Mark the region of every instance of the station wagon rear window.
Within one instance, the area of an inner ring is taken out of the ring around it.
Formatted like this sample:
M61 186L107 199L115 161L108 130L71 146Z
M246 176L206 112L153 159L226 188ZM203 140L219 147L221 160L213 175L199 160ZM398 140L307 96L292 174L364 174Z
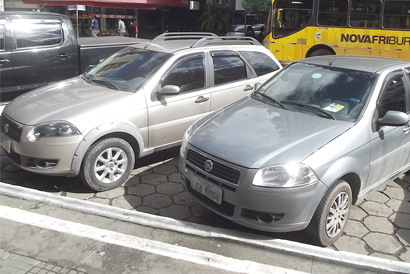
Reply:
M261 52L245 51L240 51L241 54L245 56L245 57L251 64L255 71L258 77L259 76L264 75L275 71L279 69L279 66L270 58L265 54Z

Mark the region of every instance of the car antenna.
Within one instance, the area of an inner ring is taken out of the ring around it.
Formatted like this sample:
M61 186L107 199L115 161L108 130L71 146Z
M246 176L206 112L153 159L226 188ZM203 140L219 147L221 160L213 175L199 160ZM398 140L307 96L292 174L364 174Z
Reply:
M37 8L37 12L39 12L49 3L46 3L38 9Z
M336 57L336 55L331 59L333 60L330 60L328 65L331 66L332 66L332 64L334 61Z
M329 66L332 66L333 63L336 58L336 54L330 62L329 61ZM344 50L345 50L348 44L349 44L349 40L345 45L339 52L339 54Z

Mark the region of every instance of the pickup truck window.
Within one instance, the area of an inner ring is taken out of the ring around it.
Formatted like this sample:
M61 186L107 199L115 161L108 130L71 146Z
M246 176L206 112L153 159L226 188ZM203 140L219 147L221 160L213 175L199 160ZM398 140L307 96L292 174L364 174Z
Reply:
M17 48L23 48L45 46L57 45L61 44L63 39L61 22L56 22L44 23L40 21L36 22L33 20L16 19L13 23L14 27L20 28L16 34L16 38Z
M2 25L0 20L0 48L1 51L5 50L5 37L4 33L5 29L5 25L3 23Z

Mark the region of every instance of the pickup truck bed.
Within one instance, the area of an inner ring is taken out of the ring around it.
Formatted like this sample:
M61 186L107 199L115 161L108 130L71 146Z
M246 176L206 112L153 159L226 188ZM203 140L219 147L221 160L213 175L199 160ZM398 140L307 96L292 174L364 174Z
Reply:
M115 52L127 46L135 44L144 43L148 43L149 40L144 39L114 36L105 36L103 37L81 37L77 39L79 45L80 55L80 73L83 73L90 65L94 65L98 63L102 60L108 57Z
M110 36L104 37L89 37L77 39L76 34L69 18L63 14L40 12L26 12L15 11L11 12L0 12L0 102L7 102L24 93L52 82L63 80L81 74L91 65L95 65L115 52L131 44L144 42L148 40L125 37Z

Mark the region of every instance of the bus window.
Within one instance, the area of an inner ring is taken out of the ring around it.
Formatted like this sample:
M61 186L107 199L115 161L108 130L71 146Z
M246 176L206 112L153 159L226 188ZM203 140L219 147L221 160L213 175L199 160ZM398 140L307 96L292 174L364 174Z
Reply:
M380 0L353 0L351 6L350 26L355 27L362 28L360 27L367 28L379 28L380 26L381 3Z
M391 29L410 29L410 4L408 0L406 1L386 1L384 8L384 20L383 27Z
M410 30L410 0L270 0L272 4L270 23L266 25L272 32L264 38L264 44L277 58L281 62L285 64L307 57L323 55L341 54L368 55L403 59L410 60L409 34ZM302 22L303 14L309 18L306 24Z
M319 3L318 24L326 26L346 26L347 20L348 0L320 0Z
M283 37L289 35L298 31L304 28L308 24L309 20L312 16L313 0L298 1L290 0L277 0L274 7L273 26L273 37Z

